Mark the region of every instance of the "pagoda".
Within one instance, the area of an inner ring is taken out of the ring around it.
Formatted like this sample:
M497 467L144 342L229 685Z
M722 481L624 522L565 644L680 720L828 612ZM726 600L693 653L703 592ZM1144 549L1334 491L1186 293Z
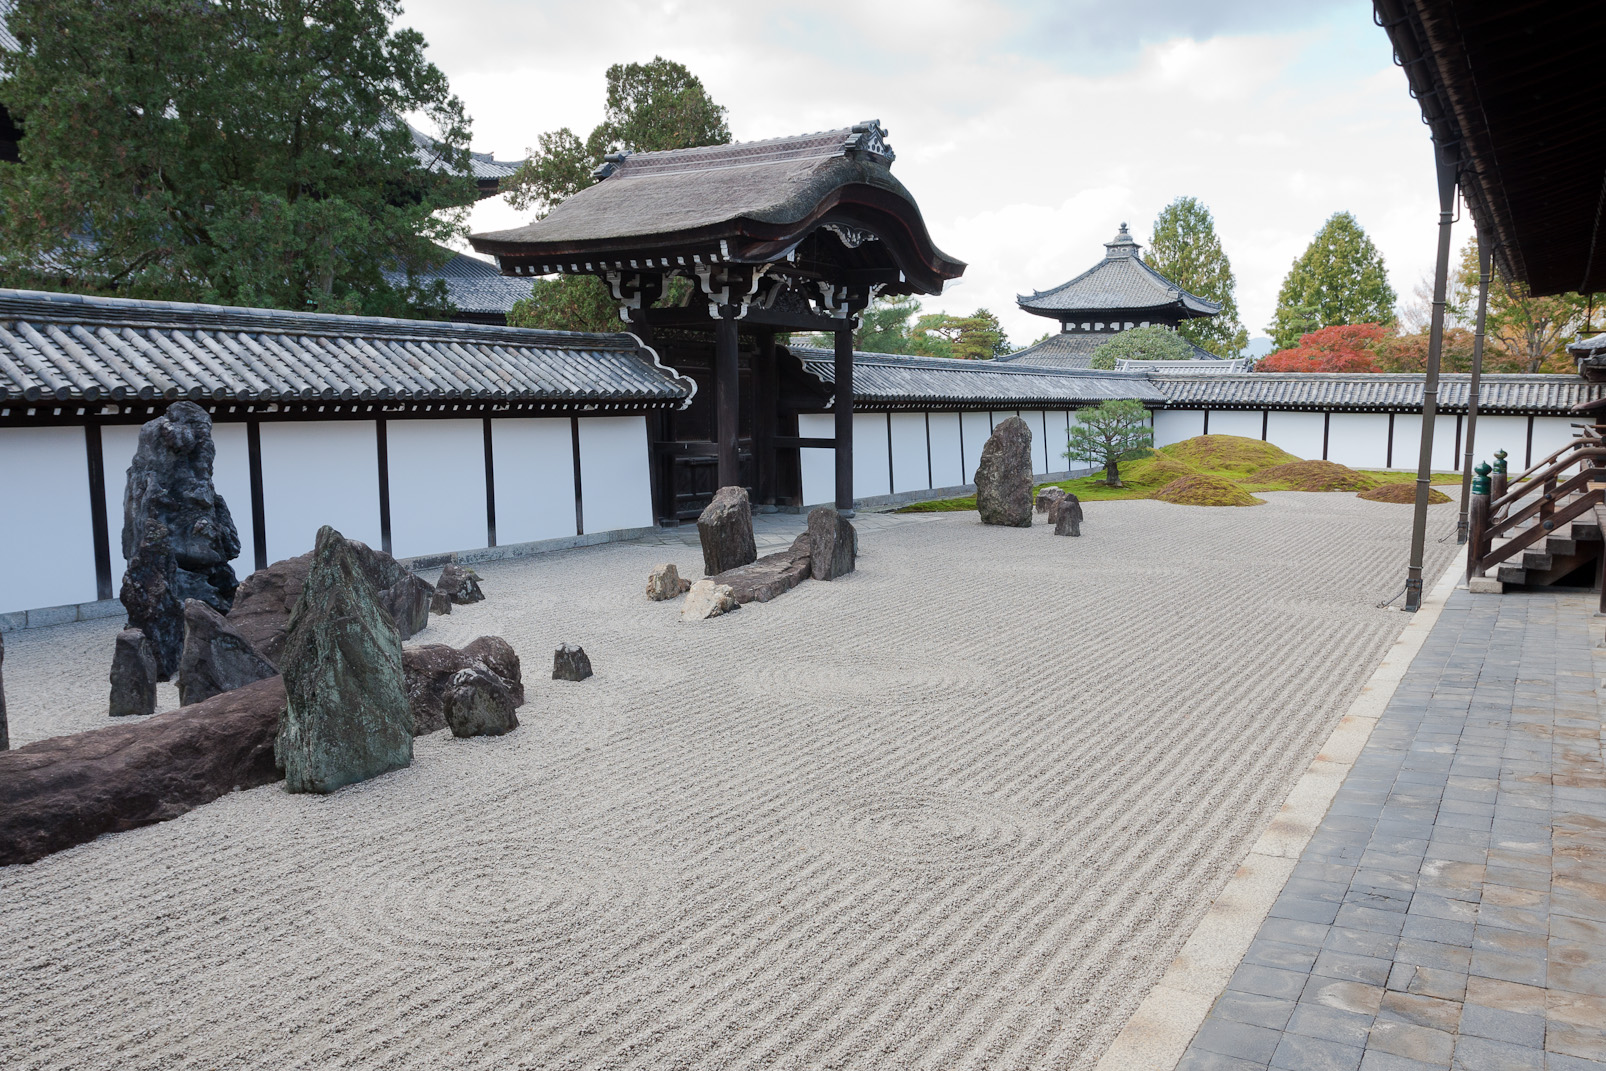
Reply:
M1016 297L1022 311L1059 320L1062 330L1039 343L997 360L1060 368L1089 368L1093 352L1123 330L1158 324L1176 328L1183 320L1218 315L1222 305L1187 292L1143 261L1124 221L1102 260L1072 280L1050 289ZM1220 360L1217 356L1195 345L1195 359Z

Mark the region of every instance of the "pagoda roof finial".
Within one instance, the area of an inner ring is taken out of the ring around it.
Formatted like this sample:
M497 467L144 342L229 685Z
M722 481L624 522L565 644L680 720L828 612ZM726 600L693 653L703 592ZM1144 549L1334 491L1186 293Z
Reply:
M1107 251L1106 258L1127 257L1136 256L1140 247L1131 236L1126 222L1122 222L1115 238L1105 244Z

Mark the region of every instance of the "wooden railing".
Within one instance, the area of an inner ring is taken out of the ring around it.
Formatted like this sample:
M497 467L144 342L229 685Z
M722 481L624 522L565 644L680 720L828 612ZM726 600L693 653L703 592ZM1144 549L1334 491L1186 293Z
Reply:
M1606 503L1606 443L1599 426L1585 426L1571 442L1537 462L1513 481L1506 480L1504 451L1497 453L1496 465L1480 464L1472 481L1468 537L1468 576L1478 577L1554 536L1565 536L1564 525L1581 518L1597 519L1597 508Z

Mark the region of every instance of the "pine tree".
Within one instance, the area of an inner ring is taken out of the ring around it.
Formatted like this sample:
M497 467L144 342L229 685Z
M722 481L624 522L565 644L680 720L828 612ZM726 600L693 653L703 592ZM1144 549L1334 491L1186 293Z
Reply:
M1202 348L1224 358L1236 358L1247 344L1248 334L1240 322L1235 299L1235 276L1215 230L1213 217L1208 208L1195 197L1179 197L1159 212L1154 224L1144 262L1186 291L1223 305L1219 315L1188 320L1179 325L1178 332Z
M1328 219L1302 255L1294 263L1280 290L1274 322L1267 328L1279 350L1296 348L1301 336L1329 326L1372 323L1394 325L1396 294L1390 284L1381 254L1350 212L1338 212Z
M469 174L467 118L441 71L425 59L422 35L394 27L399 0L231 0L227 4L174 0L18 0L6 19L23 49L0 52L0 100L25 129L19 165L0 165L0 274L13 284L280 308L402 313L440 304L445 292L389 287L380 271L395 263L417 270L440 262L442 244L463 233L476 190ZM422 114L438 136L423 147L400 116Z

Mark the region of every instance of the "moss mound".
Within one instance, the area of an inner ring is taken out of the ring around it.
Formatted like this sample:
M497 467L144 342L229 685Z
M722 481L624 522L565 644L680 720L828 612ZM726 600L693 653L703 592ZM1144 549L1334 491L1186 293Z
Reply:
M1368 491L1379 485L1377 479L1337 463L1319 460L1308 460L1276 465L1261 470L1245 483L1253 485L1256 490L1274 490L1281 489L1314 492L1347 491Z
M1357 497L1371 501L1414 505L1416 489L1413 483L1388 483L1359 493ZM1439 491L1430 487L1428 499L1429 504L1439 504L1451 501L1450 497Z
M1246 506L1262 504L1264 500L1254 497L1237 484L1225 478L1201 473L1197 473L1176 478L1149 497L1176 504L1203 506Z
M1229 435L1205 435L1195 437L1161 448L1161 452L1195 469L1211 472L1248 475L1266 468L1300 461L1301 459L1267 442L1245 437Z

